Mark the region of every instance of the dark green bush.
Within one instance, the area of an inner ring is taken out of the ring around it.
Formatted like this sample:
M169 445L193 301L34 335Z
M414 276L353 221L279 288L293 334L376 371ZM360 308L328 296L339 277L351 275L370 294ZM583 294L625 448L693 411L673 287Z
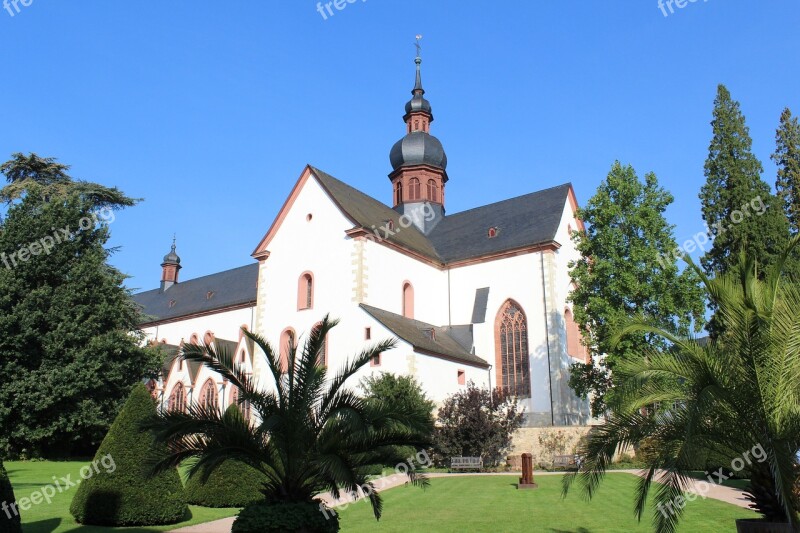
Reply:
M321 502L309 503L262 503L250 504L241 511L233 525L231 533L336 533L340 530L338 515L334 512L322 506Z
M141 429L143 424L152 419L156 412L155 402L143 384L136 386L108 432L96 454L94 464L98 465L93 474L80 484L71 505L70 512L79 523L112 526L136 526L170 524L180 521L188 512L182 485L177 471L173 469L161 473L156 476L150 476L146 463L155 445L153 435Z
M16 502L14 492L6 471L0 460L0 505L7 505L0 512L0 533L22 533L20 516L12 511L10 504Z
M227 460L217 467L206 477L206 472L202 470L189 478L185 487L187 502L194 505L219 508L240 508L252 503L264 501L265 497L261 492L266 476L251 466L235 460Z

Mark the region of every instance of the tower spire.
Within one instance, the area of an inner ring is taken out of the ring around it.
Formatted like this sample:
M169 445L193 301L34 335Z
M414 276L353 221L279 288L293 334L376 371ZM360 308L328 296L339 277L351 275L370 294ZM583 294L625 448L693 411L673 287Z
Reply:
M161 265L162 267L161 290L163 292L178 283L178 274L181 267L181 260L176 251L176 237L174 234L170 252L165 256Z

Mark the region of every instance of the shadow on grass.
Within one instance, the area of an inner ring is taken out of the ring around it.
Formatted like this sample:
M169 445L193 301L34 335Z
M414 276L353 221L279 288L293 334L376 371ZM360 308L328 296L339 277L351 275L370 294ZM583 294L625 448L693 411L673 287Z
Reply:
M585 528L581 527L577 528L579 529L571 530L566 530L550 529L549 531L552 533L591 533L591 531Z
M24 533L51 533L57 529L61 523L61 518L53 518L24 524L22 525Z

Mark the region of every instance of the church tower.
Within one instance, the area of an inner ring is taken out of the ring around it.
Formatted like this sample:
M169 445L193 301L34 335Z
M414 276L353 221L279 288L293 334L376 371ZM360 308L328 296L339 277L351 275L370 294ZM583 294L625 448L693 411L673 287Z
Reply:
M408 214L418 228L425 233L434 226L444 214L445 184L449 180L446 172L447 158L440 140L430 134L430 126L434 119L430 103L424 97L425 91L422 86L421 75L421 59L418 46L418 53L415 60L416 68L416 81L412 93L412 98L406 105L403 119L406 124L406 136L395 144L390 153L390 160L393 170L389 177L393 186L393 204L395 209L402 214ZM431 209L435 212L435 218L429 215Z
M176 252L176 247L175 238L173 241L170 252L165 256L161 265L162 267L162 272L160 290L163 292L178 283L178 274L181 267L181 261Z

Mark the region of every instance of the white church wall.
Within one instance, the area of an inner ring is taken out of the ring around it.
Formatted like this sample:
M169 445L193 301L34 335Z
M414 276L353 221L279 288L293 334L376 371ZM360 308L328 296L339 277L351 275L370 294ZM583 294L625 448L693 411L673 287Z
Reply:
M254 325L255 307L239 309L211 314L148 327L143 329L148 340L160 342L165 339L168 344L177 345L183 340L187 343L195 332L201 341L207 331L213 332L216 337L227 340L238 341L241 326L246 325L252 330Z
M476 289L489 287L489 294L485 322L473 325L476 354L485 358L493 367L491 371L491 383L496 386L497 378L495 336L495 320L502 305L509 299L516 301L523 309L527 317L529 336L530 370L532 382L531 398L522 402L531 423L542 424L550 422L550 385L542 287L541 253L536 252L452 269L450 273L451 295L451 307L454 324L466 324L471 321Z

